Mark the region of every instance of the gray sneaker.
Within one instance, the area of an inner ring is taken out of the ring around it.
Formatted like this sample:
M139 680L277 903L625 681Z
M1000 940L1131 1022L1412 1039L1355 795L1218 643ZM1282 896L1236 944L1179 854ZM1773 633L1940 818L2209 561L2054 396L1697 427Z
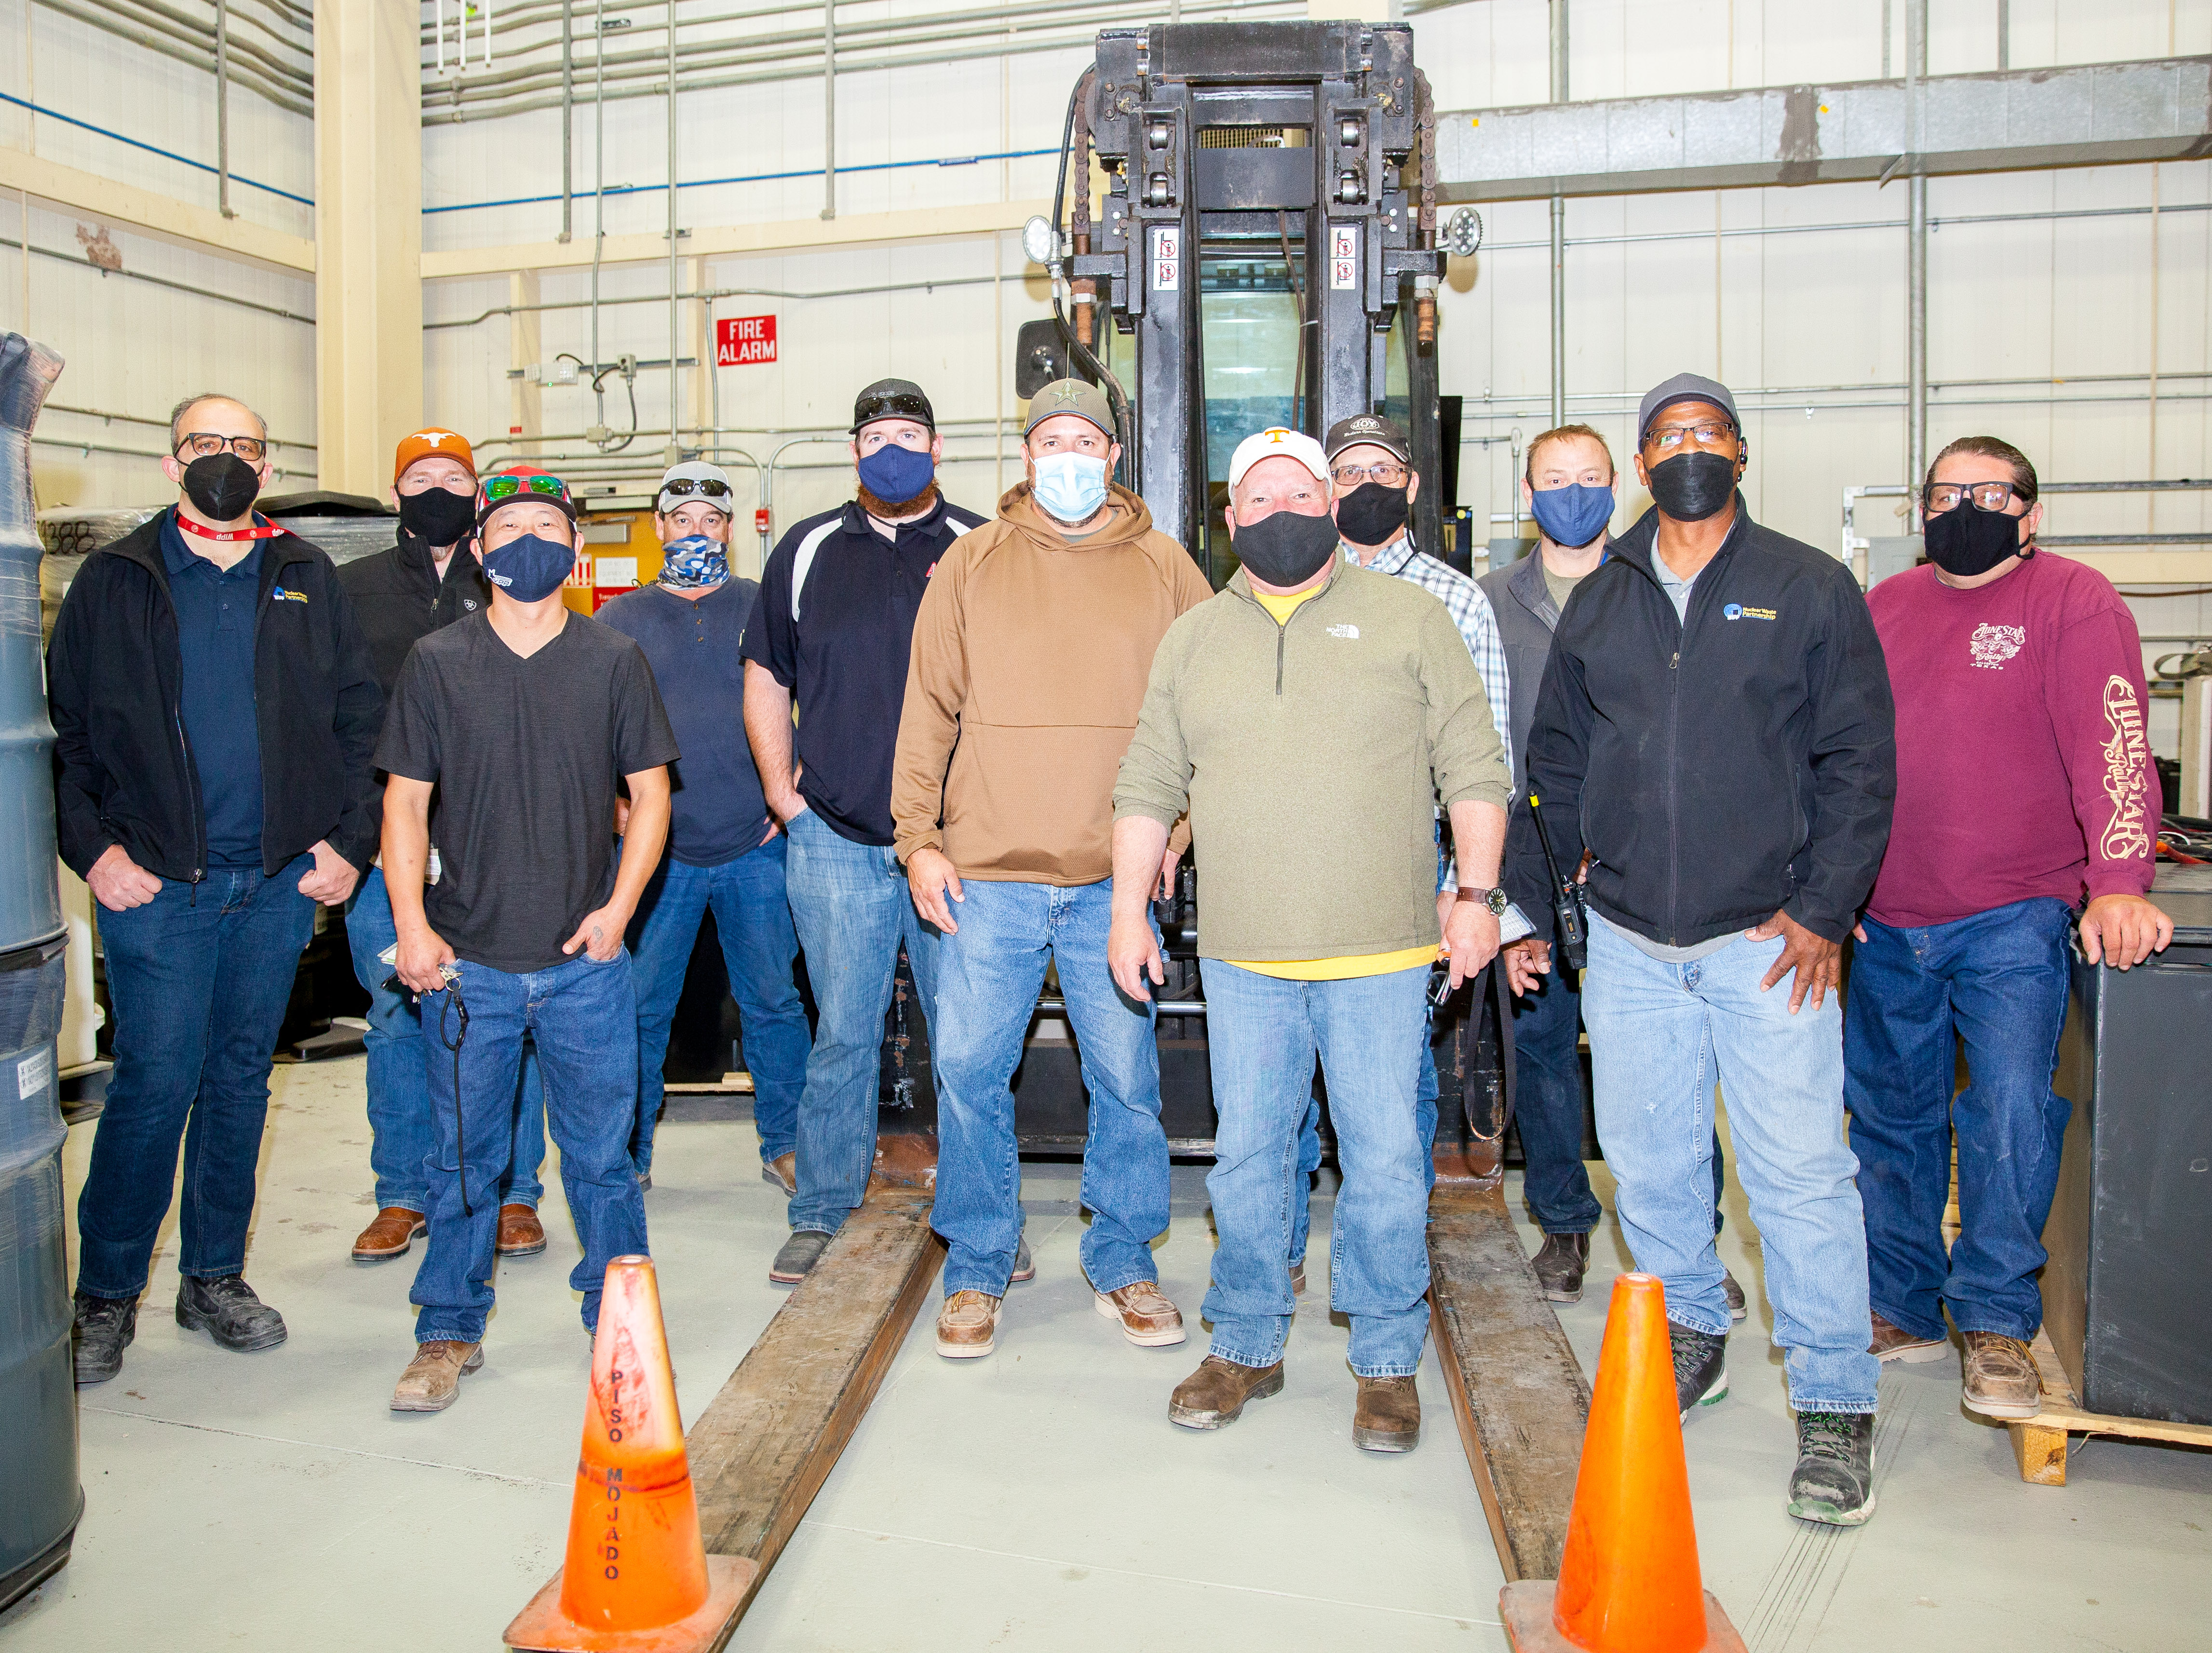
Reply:
M1730 1272L1724 1269L1723 1291L1732 1321L1741 1322L1747 1318L1747 1299L1742 1288Z
M1725 1336L1706 1334L1669 1322L1668 1332L1680 1414L1684 1419L1698 1407L1713 1404L1724 1398L1729 1391L1725 1365Z
M834 1237L814 1231L794 1231L778 1251L768 1275L773 1284L796 1285L808 1274Z
M1809 1412L1796 1414L1800 1455L1790 1480L1788 1514L1800 1520L1821 1524L1850 1527L1863 1524L1875 1511L1876 1500L1871 1486L1871 1457L1875 1421L1874 1415Z

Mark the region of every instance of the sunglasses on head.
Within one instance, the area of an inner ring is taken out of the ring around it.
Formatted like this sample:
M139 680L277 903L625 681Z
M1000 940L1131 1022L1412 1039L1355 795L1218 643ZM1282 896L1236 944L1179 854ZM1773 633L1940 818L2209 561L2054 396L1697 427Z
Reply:
M732 493L730 485L720 478L697 478L678 477L665 481L660 490L663 496L684 496L697 495L712 499L726 499Z
M568 492L565 483L558 477L543 475L523 476L507 474L487 477L483 484L486 504L493 504L520 496L526 493L566 499Z

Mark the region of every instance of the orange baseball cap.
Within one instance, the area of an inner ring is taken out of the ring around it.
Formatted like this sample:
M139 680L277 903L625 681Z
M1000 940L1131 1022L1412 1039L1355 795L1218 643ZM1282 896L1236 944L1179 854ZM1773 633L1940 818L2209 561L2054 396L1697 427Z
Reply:
M428 457L442 457L456 459L468 470L472 478L477 475L471 448L466 439L457 433L440 428L427 428L404 437L397 447L393 482L395 485L411 464Z

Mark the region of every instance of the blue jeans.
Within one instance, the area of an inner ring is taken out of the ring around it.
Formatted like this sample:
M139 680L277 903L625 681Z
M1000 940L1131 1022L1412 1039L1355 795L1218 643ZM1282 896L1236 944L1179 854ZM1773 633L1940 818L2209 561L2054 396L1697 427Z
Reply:
M1515 1114L1524 1157L1524 1197L1546 1235L1584 1235L1597 1226L1602 1209L1592 1193L1582 1153L1584 1090L1578 1055L1582 996L1579 985L1563 959L1555 958L1553 973L1541 977L1537 990L1512 999L1512 1027L1516 1067Z
M427 1211L427 1162L434 1138L418 1009L408 994L385 989L394 970L378 956L395 943L396 933L383 872L376 866L362 879L345 913L345 928L356 978L371 1000L365 1038L367 1104L377 1206ZM540 1076L534 1050L526 1049L517 1090L513 1159L500 1193L501 1202L537 1206L543 1197L540 1172L544 1157L544 1115Z
M704 911L713 909L732 994L739 1010L746 1066L754 1086L754 1116L763 1163L794 1152L796 1120L805 1076L811 1036L792 969L798 945L786 893L786 838L780 832L774 839L717 866L696 866L665 856L644 894L631 933L638 994L639 1100L630 1154L641 1176L651 1170L654 1128L664 1099L664 1067L673 1016Z
M946 1297L963 1289L1005 1295L1023 1225L1011 1079L1019 1061L1049 955L1055 967L1091 1105L1080 1196L1095 1218L1080 1242L1082 1267L1093 1289L1104 1293L1158 1277L1149 1244L1169 1224L1169 1152L1163 1128L1153 1005L1127 1000L1113 981L1105 958L1111 915L1111 881L1073 887L969 878L954 915L958 929L939 941L933 1047L939 1109L939 1153L933 1225L951 1247L943 1279Z
M314 864L303 854L270 878L256 868L212 868L199 884L167 879L149 902L120 912L96 909L115 1021L115 1061L79 1202L80 1264L77 1289L94 1297L131 1298L146 1289L155 1243L176 1182L180 1138L184 1154L179 1259L180 1274L213 1279L242 1273L254 1199L271 1062L301 951L313 934L313 902L295 887Z
M1321 1112L1318 1097L1310 1099L1299 1130L1298 1152L1292 1178L1292 1214L1289 1263L1294 1267L1304 1263L1309 1248L1312 1178L1322 1163L1322 1149L1318 1127ZM1435 1180L1433 1146L1438 1123L1439 1084L1430 1039L1434 1012L1425 999L1423 1035L1415 1101L1416 1128L1423 1145L1426 1188L1432 1190Z
M1317 1054L1328 1086L1343 1178L1331 1225L1331 1306L1351 1319L1350 1364L1359 1376L1411 1376L1417 1369L1427 1328L1426 1160L1415 1114L1428 967L1344 981L1307 982L1272 977L1212 957L1202 961L1217 1127L1215 1166L1206 1179L1219 1242L1202 1311L1213 1326L1211 1354L1246 1366L1267 1367L1280 1359L1295 1307L1285 1265L1296 1209L1291 1181Z
M1893 929L1868 918L1853 959L1844 1028L1845 1097L1865 1207L1872 1307L1899 1328L1930 1339L1945 1336L1944 1308L1958 1328L2032 1340L2044 1318L2037 1274L2047 1259L2040 1237L2054 1195L2070 1103L2052 1091L2057 1043L2069 1005L2070 906L2047 896L2014 903L1937 927ZM1948 1196L1954 1122L1962 1232L1946 1256L1940 1225ZM1964 1042L1971 1083L1954 1098L1956 1044Z
M935 1037L934 1000L939 933L915 911L905 876L890 847L855 843L835 831L809 809L787 823L787 891L818 1010L816 1036L807 1062L796 1134L796 1193L788 1206L792 1229L834 1234L865 1196L874 1154L879 1093L879 1059L901 942L906 946L927 1030Z
M1617 1186L1616 1209L1638 1268L1663 1280L1669 1319L1686 1328L1721 1336L1731 1325L1714 1237L1712 1100L1716 1077L1727 1097L1739 1178L1763 1243L1776 1342L1784 1349L1791 1403L1801 1412L1873 1413L1879 1364L1869 1353L1865 1234L1851 1152L1844 1142L1841 1011L1835 995L1790 1014L1790 977L1762 993L1759 982L1784 944L1738 938L1723 950L1687 964L1654 960L1599 920L1592 923L1583 1012L1590 1033L1598 1130Z
M423 995L424 1051L435 1136L428 1165L428 1240L410 1297L419 1308L416 1340L479 1341L491 1306L499 1202L492 1194L506 1172L512 1150L511 1112L526 1033L535 1042L543 1070L548 1123L561 1155L562 1185L584 1252L568 1284L583 1294L582 1323L595 1331L606 1265L612 1257L648 1251L642 1197L628 1152L635 1117L636 1018L630 958L626 950L602 963L583 953L544 971L514 975L462 960L458 988L470 1016L459 1056L459 1102L455 1097L455 1057L443 1042L460 1032L457 1020L445 1020L452 989ZM465 1109L468 1206L464 1207L456 1109Z

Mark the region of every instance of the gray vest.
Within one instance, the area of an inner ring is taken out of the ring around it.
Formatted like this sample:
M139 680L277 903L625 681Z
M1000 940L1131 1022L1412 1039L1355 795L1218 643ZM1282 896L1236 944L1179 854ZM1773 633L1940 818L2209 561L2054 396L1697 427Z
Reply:
M1560 612L1544 579L1540 555L1533 551L1511 564L1485 575L1478 581L1491 602L1508 665L1516 798L1526 793L1528 745L1538 696Z

